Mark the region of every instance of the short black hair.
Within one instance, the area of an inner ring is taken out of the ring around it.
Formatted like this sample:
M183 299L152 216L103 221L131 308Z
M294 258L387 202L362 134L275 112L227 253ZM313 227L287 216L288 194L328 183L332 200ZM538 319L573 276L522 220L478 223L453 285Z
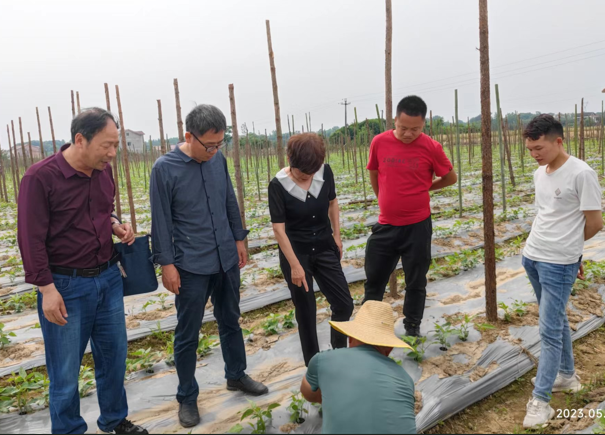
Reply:
M108 121L113 121L119 130L119 124L116 120L113 114L106 110L98 107L92 107L94 108L85 109L72 120L71 127L71 140L74 144L76 136L79 133L89 142L101 131L106 128Z
M553 116L549 114L540 114L532 119L524 130L523 137L534 141L539 139L543 136L551 140L561 137L564 140L564 129L562 124Z
M291 136L287 144L287 154L291 168L297 169L308 175L312 175L319 171L324 163L326 151L323 139L318 135L314 133L303 133Z
M186 116L186 131L201 136L210 131L214 131L216 133L224 132L227 128L226 119L222 111L213 105L203 104L197 106Z
M409 116L414 117L420 116L425 120L428 109L426 103L420 97L416 96L407 96L400 101L397 106L397 118L403 113Z

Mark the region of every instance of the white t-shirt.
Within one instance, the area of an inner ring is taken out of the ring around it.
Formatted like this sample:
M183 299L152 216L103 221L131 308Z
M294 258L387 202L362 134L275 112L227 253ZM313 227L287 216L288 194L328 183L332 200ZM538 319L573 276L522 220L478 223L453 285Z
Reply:
M537 215L524 250L525 257L534 261L566 265L577 263L583 255L586 219L583 212L588 211L602 210L601 197L602 193L597 174L588 164L572 156L565 164L553 173L546 173L546 166L540 167L534 175Z

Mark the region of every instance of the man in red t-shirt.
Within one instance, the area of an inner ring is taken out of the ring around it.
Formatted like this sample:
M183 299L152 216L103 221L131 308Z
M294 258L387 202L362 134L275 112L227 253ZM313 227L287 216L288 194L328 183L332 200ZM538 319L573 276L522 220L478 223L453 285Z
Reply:
M431 263L432 224L429 192L447 187L457 182L457 176L450 161L439 143L423 133L427 109L426 103L418 96L408 96L398 104L395 129L383 133L375 137L371 145L368 168L373 189L378 198L380 210L379 222L372 228L372 234L367 242L365 268L367 279L365 286L365 301L372 300L382 301L389 278L401 257L406 281L406 294L403 311L406 336L420 336L420 325L424 314L427 280L426 276ZM438 178L433 179L434 173Z

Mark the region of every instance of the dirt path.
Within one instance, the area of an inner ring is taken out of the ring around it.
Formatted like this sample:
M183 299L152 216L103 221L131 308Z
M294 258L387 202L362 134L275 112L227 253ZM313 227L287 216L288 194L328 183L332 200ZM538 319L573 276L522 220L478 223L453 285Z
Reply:
M572 421L564 419L556 420L540 431L524 431L522 425L526 409L526 404L532 394L533 388L531 380L536 374L536 369L489 397L467 408L458 414L426 432L432 434L468 433L472 434L521 433L572 433L576 431L585 429L595 423L590 418L586 417L577 421ZM576 360L576 369L585 387L583 391L575 394L555 393L551 405L555 411L569 409L594 408L599 403L605 400L605 360L601 357L605 352L605 326L574 343L574 353Z

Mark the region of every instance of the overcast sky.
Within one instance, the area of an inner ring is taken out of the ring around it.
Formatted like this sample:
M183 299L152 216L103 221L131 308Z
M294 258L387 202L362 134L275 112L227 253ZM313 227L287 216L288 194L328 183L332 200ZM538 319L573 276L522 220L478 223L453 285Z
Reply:
M213 103L224 111L230 123L228 85L234 83L239 123L270 131L275 129L272 90L264 20L270 18L284 131L288 131L285 115L294 115L298 131L305 122L304 112L311 112L313 130L344 124L344 107L338 104L344 97L353 103L349 108L349 121L356 106L359 119L375 117L375 103L384 108L385 5L383 0L103 0L0 0L0 144L7 149L6 124L22 116L25 137L30 130L33 140L38 138L35 108L41 109L43 139L50 140L47 106L52 107L56 138L68 140L71 115L70 90L79 91L82 107L105 106L104 83L111 85L112 110L116 111L115 85L119 84L126 129L141 130L156 139L159 135L156 99L162 99L165 132L171 137L177 135L173 79L179 78L183 118L196 103ZM605 34L603 30L605 0L489 0L492 84L499 83L503 111L571 111L583 96L589 111L600 111L605 85ZM393 98L395 102L414 92L426 99L433 113L452 118L454 110L454 88L459 90L459 115L462 120L480 114L479 83L478 0L393 0Z

